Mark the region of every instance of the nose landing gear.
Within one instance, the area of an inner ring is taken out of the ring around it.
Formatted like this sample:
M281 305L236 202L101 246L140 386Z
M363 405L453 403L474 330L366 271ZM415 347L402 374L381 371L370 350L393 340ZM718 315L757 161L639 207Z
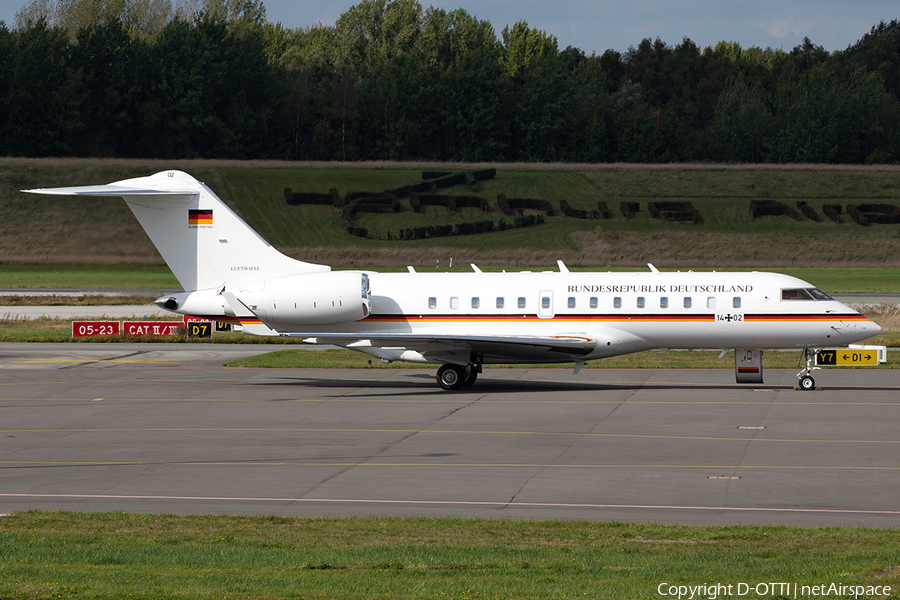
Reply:
M810 374L812 371L821 369L821 367L813 366L812 362L814 356L818 350L808 348L804 348L804 353L799 362L798 367L805 360L805 367L797 375L799 382L799 388L804 391L815 390L815 381Z

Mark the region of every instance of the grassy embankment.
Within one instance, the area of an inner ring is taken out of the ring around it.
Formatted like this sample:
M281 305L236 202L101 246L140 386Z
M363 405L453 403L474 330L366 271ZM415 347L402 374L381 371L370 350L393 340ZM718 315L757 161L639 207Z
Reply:
M250 223L275 245L320 262L350 266L433 266L438 259L445 265L452 255L457 264L473 262L510 267L552 266L559 257L572 267L641 266L650 261L661 267L700 268L757 268L863 266L900 266L900 239L896 226L861 227L851 222L795 222L785 217L771 217L750 221L749 201L776 199L795 209L797 200L806 200L821 216L823 204L900 203L899 169L825 169L814 167L775 169L679 166L640 168L608 166L560 167L554 170L531 170L527 165L500 166L496 179L448 189L446 193L473 194L488 199L493 208L487 215L476 209L464 209L452 216L443 207L425 207L422 213L413 213L408 206L399 214L359 216L354 225L367 228L375 239L363 240L348 237L334 210L327 207L287 207L283 200L282 189L325 192L335 186L341 194L361 189L380 190L419 179L421 169L354 170L350 169L222 169L221 174L227 194L237 202ZM384 240L389 229L396 235L399 228L504 218L496 207L496 194L549 200L556 212L543 226L487 234L402 242ZM702 225L678 224L651 219L646 211L649 200L690 200L705 218ZM559 215L559 201L566 200L576 209L596 210L598 200L604 200L617 215L613 220L580 220ZM621 201L640 202L642 211L627 222L617 210Z
M466 169L476 165L242 163L223 161L105 161L0 159L0 201L5 215L0 227L0 254L6 263L161 264L160 258L122 201L114 199L43 197L20 194L19 189L96 183L149 174L167 168L183 168L207 183L266 239L291 255L344 268L373 268L446 265L451 256L459 266L470 262L507 268L553 266L561 258L571 267L642 266L647 262L676 268L900 267L900 226L881 225L862 227L845 219L841 224L771 217L750 221L749 201L775 199L795 209L797 200L805 200L822 216L825 203L846 205L873 202L900 204L900 167L746 166L499 165L496 179L448 188L441 193L477 195L490 201L491 212L467 208L454 215L442 207L427 207L415 214L406 201L400 214L359 215L354 225L368 228L372 239L349 237L339 211L325 206L289 206L284 202L283 188L314 192L378 191L419 180L423 168ZM486 219L511 221L497 209L496 194L549 200L556 212L545 225L487 234L410 241L386 240L387 230ZM700 226L652 220L647 213L648 201L690 200L705 218ZM583 220L560 216L559 201L566 200L576 209L594 210L601 199L617 214L613 220ZM639 202L642 210L627 222L617 210L621 201Z
M659 598L658 585L732 584L731 595L717 594L719 598L794 598L791 593L737 594L737 583L787 582L798 586L829 585L891 586L894 599L900 582L897 551L899 530L757 526L710 527L612 523L445 519L232 517L24 512L0 519L0 597L9 598L391 598L554 598ZM846 594L818 595L822 597L851 597ZM885 597L864 592L856 597Z

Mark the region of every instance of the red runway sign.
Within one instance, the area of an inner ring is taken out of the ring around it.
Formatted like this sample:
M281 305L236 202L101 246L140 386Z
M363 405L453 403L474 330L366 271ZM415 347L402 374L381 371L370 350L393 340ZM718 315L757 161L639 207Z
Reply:
M176 336L180 334L183 326L182 322L170 321L161 321L157 322L149 321L124 321L124 334L128 336L138 337L145 336L157 337Z
M83 337L106 336L118 335L120 331L120 323L117 321L73 321L72 326L72 337Z

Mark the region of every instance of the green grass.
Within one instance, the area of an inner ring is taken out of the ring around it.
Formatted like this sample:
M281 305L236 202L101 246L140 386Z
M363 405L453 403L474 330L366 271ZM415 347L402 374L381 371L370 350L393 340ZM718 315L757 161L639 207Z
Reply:
M659 598L659 584L736 584L740 582L787 582L813 586L828 583L899 588L898 530L756 526L703 527L645 524L457 519L235 517L24 512L0 520L0 598L58 598L328 598L585 599Z
M160 265L101 265L45 264L41 265L25 264L0 264L0 287L50 288L101 289L120 289L137 290L162 288L167 289L180 289L180 286L168 267Z

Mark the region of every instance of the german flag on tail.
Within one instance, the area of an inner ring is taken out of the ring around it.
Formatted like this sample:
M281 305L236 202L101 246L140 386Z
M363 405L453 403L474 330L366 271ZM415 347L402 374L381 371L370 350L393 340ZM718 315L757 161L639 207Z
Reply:
M213 225L213 209L189 209L189 216L188 225Z

